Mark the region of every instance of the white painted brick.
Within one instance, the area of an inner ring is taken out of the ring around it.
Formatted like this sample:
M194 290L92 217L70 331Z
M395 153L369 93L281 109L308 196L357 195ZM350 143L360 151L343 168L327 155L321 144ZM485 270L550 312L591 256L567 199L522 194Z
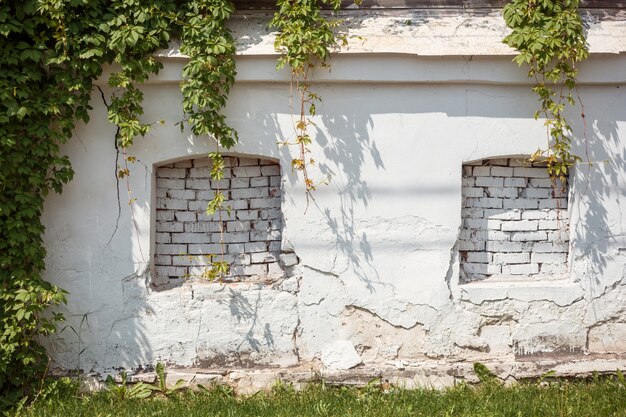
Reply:
M189 170L189 177L192 178L209 179L211 174L211 169L209 168L193 168Z
M524 178L505 178L504 181L504 186L507 187L526 187L527 185L527 180Z
M466 228L473 229L482 229L486 230L487 228L487 220L483 219L475 218L465 218L463 222L463 223Z
M462 176L467 177L468 177L472 176L473 168L474 167L470 166L464 165L462 171Z
M531 179L530 182L530 186L533 187L547 188L559 190L562 188L562 182L558 179L553 183L551 179L546 175L546 177L545 178L541 178Z
M475 178L473 177L463 177L462 180L462 186L465 187L474 187L475 185Z
M268 243L268 251L271 252L280 252L281 250L281 241L272 241Z
M207 200L197 200L193 201L189 201L188 206L189 210L197 212L200 211L204 212L207 208L209 201Z
M218 190L225 190L229 188L230 186L230 180L228 179L223 179L219 180L210 180L211 185L211 189Z
M530 263L531 259L530 253L524 252L518 252L514 253L497 253L493 254L493 262L497 264L521 264Z
M506 220L519 220L521 216L521 210L501 209L484 209L484 217L489 219Z
M532 263L543 263L562 264L566 263L567 259L567 253L536 253L536 252L532 254Z
M259 215L259 211L257 210L237 210L236 215L238 220L254 220L258 219Z
M548 175L546 168L540 168L518 167L514 167L514 177L541 178L546 178Z
M271 219L280 219L282 218L282 214L279 208L269 208L267 209L261 210L259 214L260 218L264 220Z
M233 232L250 231L251 229L251 223L248 221L230 221L226 223L227 225L227 231L229 232Z
M548 241L555 242L568 242L569 240L569 231L567 230L557 230L559 231L548 232Z
M484 210L479 208L462 208L461 213L461 217L464 218L468 217L477 218L482 218L483 216Z
M238 166L239 162L239 158L235 157L224 157L223 159L223 163L224 167L233 167Z
M269 185L273 187L280 187L281 185L281 177L277 175L278 176L270 176L269 179Z
M516 188L504 187L485 187L485 192L488 197L514 198L518 197L518 191Z
M532 249L534 253L551 253L562 252L567 253L569 250L569 244L564 242L538 242L533 245Z
M250 265L251 263L251 256L250 254L242 253L236 253L235 256L233 263L239 265Z
M488 161L489 165L496 166L507 166L509 162L508 158L500 158L496 159L489 159Z
M505 275L526 275L537 274L539 271L539 264L520 264L518 265L506 265L502 266L502 273Z
M471 274L485 274L487 275L498 274L502 271L500 265L496 265L484 263L465 263L461 266L465 272Z
M255 230L260 231L264 231L268 232L273 229L271 227L271 222L268 220L257 220L252 223L252 228Z
M235 189L236 188L248 188L250 185L250 179L248 178L233 178L231 181L231 188Z
M192 190L180 190L172 189L167 191L167 196L172 199L187 200L192 200L196 198L196 192Z
M157 222L156 225L156 231L159 232L182 232L184 231L184 227L183 223L177 222ZM158 242L161 243L170 243L168 242Z
M503 187L504 183L504 179L502 178L488 177L476 177L475 180L475 185L478 187Z
M468 263L491 263L492 259L492 254L488 252L481 251L479 252L465 252L463 256Z
M295 265L298 263L298 259L295 253L283 253L279 255L279 259L281 264L286 267L290 267Z
M244 266L244 275L249 276L263 276L267 275L268 270L266 264L252 264L254 265L250 265Z
M277 262L277 259L275 255L271 253L267 252L258 252L260 253L255 253L251 254L251 262L252 264L259 263L264 263Z
M166 255L172 255L183 254L187 253L187 245L175 244L156 244L155 249L155 253L161 255L161 254Z
M156 188L156 197L167 197L167 192L168 190L164 188Z
M258 241L260 242L254 242L246 243L245 246L245 253L265 252L269 250L268 244L266 242L262 242Z
M280 240L281 238L281 233L278 231L251 231L250 234L250 241L265 241Z
M489 198L486 197L482 198L466 198L466 207L498 208L502 208L503 204L503 200L496 198Z
M202 190L207 190L211 189L211 187L210 180L206 179L186 179L185 184L187 189Z
M193 160L193 166L196 167L207 167L211 166L211 160L208 158L198 158Z
M271 276L284 276L284 272L279 264L274 262L275 263L271 263L267 264L268 270L268 275Z
M232 169L233 177L256 177L261 176L261 167L257 166L248 166L244 167L236 167ZM262 167L265 168L267 167ZM275 175L277 174L272 174Z
M485 248L485 242L483 241L467 241L459 240L458 243L458 249L461 251L477 251L484 250Z
M508 232L504 232L496 230L488 230L487 232L487 236L486 240L491 241L509 241L510 239L510 235Z
M210 243L211 239L210 235L199 233L171 233L173 243Z
M249 207L249 201L246 199L239 199L235 200L228 200L224 202L224 206L226 207L230 207L231 210L237 210L235 211L243 210L247 210Z
M559 199L552 198L548 199L540 200L539 208L544 209L566 209L568 205L567 203L567 199Z
M543 231L534 231L532 232L515 232L511 234L511 241L520 241L524 242L529 241L543 241L547 240L547 233Z
M532 210L524 210L522 214L522 219L529 220L542 220L551 219L552 217L552 210L543 210L535 209L537 210L530 209Z
M156 213L156 220L159 221L170 221L174 220L174 217L175 211L169 210L157 210Z
M492 176L501 177L509 177L513 175L513 168L506 167L494 166L491 170L491 174Z
M175 216L177 221L186 222L194 222L197 220L197 216L195 212L179 211L175 211Z
M280 198L264 198L262 199L253 199L249 200L249 206L251 209L262 208L269 208L280 207Z
M165 266L156 266L156 271L157 275L164 277L182 278L187 275L187 269L183 267Z
M198 221L229 221L236 220L236 211L231 209L230 213L224 209L211 215L206 214L204 210L197 213Z
M185 189L185 180L181 179L172 179L158 178L157 176L156 183L157 188L170 189L178 189L182 190Z
M539 201L541 200L522 198L515 199L508 199L504 200L503 207L511 209L535 209L539 207Z
M231 194L233 199L240 199L259 198L263 198L269 196L269 189L266 187L261 187L257 188L252 188L238 189L232 190Z
M259 165L259 160L255 158L246 158L240 157L239 160L238 166L254 166Z
M540 198L542 199L551 198L551 193L552 195L551 189L547 188L535 188L529 187L531 188L525 188L522 192L522 196L528 198Z
M220 222L206 221L199 222L188 222L184 224L184 231L190 233L207 233L220 232L222 227Z
M531 165L528 159L529 158L519 157L509 158L509 164L507 165L514 167L528 167Z
M502 231L533 231L538 229L538 221L526 220L520 220L518 221L506 221L502 223Z
M218 243L222 242L227 243L245 243L250 242L250 232L230 232L221 234L219 233L215 233L211 234L211 241L214 243Z
M182 210L187 210L188 204L188 200L180 200L164 198L157 198L157 209L161 209Z
M186 169L182 168L157 168L157 176L160 178L185 178L186 174Z
M172 264L176 266L199 266L197 265L205 266L211 264L210 260L206 257L202 256L181 255L177 256L172 256Z
M267 166L262 166L261 169L261 174L264 176L271 176L280 175L280 167L277 165L269 165ZM251 175L254 176L259 176L257 175Z
M222 245L218 244L188 244L188 254L195 255L209 255L221 253L222 249Z
M521 252L526 249L524 244L521 242L497 241L491 241L486 243L486 250L492 252Z
M168 266L172 264L172 261L171 256L167 255L155 255L154 259L155 265Z
M213 190L205 190L201 191L197 191L196 194L196 198L199 200L204 200L208 202L208 201L212 200L215 196L215 191Z
M539 229L542 230L556 230L560 228L560 226L563 226L563 222L560 222L556 220L540 220L539 223Z
M484 195L484 189L479 187L463 187L462 191L462 195L466 197L483 197Z
M171 238L169 233L156 233L154 237L156 243L170 243L172 242L172 238Z
M500 220L496 220L491 219L487 220L487 228L491 230L501 230L502 221Z
M491 175L491 167L489 166L478 166L473 168L473 173L471 174L475 177L487 177Z
M466 162L465 161L464 165L473 166L480 166L484 165L483 162L483 160L476 160L478 161Z
M566 263L556 264L546 263L542 263L540 269L542 274L563 274L567 272L567 265Z
M185 160L183 161L177 162L172 165L176 168L192 168L193 166L193 161L191 160Z

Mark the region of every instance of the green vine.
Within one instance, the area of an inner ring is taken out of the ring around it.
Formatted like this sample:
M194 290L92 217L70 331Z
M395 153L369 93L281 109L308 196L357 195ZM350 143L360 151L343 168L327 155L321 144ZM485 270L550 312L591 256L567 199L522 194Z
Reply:
M526 64L529 68L528 77L536 80L532 90L539 98L540 108L535 114L535 118L544 117L549 141L547 148L538 150L531 156L531 161L541 160L547 163L548 172L553 179L559 178L565 181L569 168L581 158L572 153L572 129L565 115L566 105L575 105L575 99L571 91L576 91L577 64L589 56L582 21L578 10L579 0L513 0L504 7L503 14L506 24L513 31L503 40L506 44L514 48L520 53L513 60L520 65Z

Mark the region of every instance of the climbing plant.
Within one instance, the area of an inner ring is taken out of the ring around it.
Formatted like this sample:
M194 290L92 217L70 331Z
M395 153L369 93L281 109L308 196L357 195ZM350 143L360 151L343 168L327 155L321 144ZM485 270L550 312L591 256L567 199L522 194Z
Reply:
M505 22L512 31L503 41L518 51L515 62L529 67L528 77L536 80L532 91L539 97L540 107L534 118L544 117L546 121L548 144L545 149L540 149L531 157L533 161L541 160L546 162L548 171L551 177L565 179L569 169L580 157L572 153L572 128L565 114L567 105L575 105L576 79L578 71L577 64L588 57L588 50L582 20L578 9L580 0L513 0L504 7L503 14Z

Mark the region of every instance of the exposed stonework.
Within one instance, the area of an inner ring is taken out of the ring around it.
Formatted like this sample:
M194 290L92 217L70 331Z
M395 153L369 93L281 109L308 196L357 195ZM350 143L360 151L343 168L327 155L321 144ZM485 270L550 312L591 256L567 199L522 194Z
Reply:
M552 183L544 166L530 166L525 159L519 158L488 159L464 165L462 184L463 207L462 211L463 227L460 234L459 247L461 258L461 280L472 281L488 278L506 279L524 276L538 278L561 276L567 271L567 260L569 249L569 225L567 184Z
M156 208L155 261L157 278L159 283L193 277L202 277L206 275L212 261L226 261L230 266L229 280L239 280L249 277L282 276L282 271L278 262L281 246L282 217L281 212L280 168L277 162L261 159L224 156L224 179L217 181L210 179L211 162L209 158L194 159L156 167ZM218 190L225 194L224 210L211 215L205 213L208 204Z

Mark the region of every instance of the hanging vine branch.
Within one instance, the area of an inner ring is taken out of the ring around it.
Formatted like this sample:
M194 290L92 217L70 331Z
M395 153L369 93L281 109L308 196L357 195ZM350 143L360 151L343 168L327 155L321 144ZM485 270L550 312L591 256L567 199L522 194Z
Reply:
M559 178L564 180L570 167L581 158L572 153L572 128L565 116L566 105L575 105L575 99L572 93L576 88L577 64L588 57L588 50L581 18L578 10L579 0L513 0L504 7L503 15L507 25L513 31L503 40L506 44L514 48L520 53L513 60L520 65L528 65L529 69L528 76L536 81L532 91L539 97L540 108L535 114L535 118L544 117L547 131L548 143L547 148L537 150L530 159L546 161L549 175L554 179Z

